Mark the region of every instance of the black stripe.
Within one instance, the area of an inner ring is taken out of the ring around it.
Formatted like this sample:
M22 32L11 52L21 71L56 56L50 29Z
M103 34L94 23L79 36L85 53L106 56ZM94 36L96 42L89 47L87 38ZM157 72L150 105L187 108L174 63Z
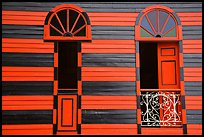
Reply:
M183 53L183 45L182 41L179 41L179 53Z
M137 124L137 130L138 134L141 134L141 124Z
M77 44L77 52L81 52L81 42L78 41Z
M187 134L187 124L183 124L183 134Z
M82 13L86 19L87 23L87 25L90 25L90 20L86 12L82 12Z
M140 109L141 109L140 100L141 96L137 96L137 108Z
M202 124L202 110L186 110L186 112L187 124Z
M39 82L29 81L22 81L24 82L20 81L16 82L10 81L2 81L2 94L3 96L12 95L52 95L53 93L53 82L37 81Z
M183 67L180 67L180 81L184 81L184 74Z
M2 65L5 66L43 66L41 67L46 66L53 66L54 64L54 58L53 54L49 54L45 53L44 54L40 53L9 53L5 52L7 53L2 53Z
M53 124L53 134L56 135L57 131L57 124Z
M135 91L136 89L135 84L136 86L135 82L82 82L82 94L85 95L125 95L123 96L130 95L136 95Z
M66 95L71 94L78 94L78 90L77 89L75 90L58 90L58 94L68 94Z
M58 42L54 42L54 53L57 53L58 51Z
M117 124L136 124L136 110L83 110L82 113L82 123L85 124Z
M81 124L77 124L77 134L81 134Z
M52 110L25 110L27 111L19 110L5 110L7 111L2 111L2 124L52 124L53 122Z
M136 53L139 53L139 41L136 41Z
M82 65L85 66L105 66L103 67L107 66L120 67L135 67L135 54L82 54Z
M78 95L78 109L81 109L81 95Z
M187 82L183 83L185 84L185 94L189 96L202 96L202 82Z
M38 38L42 39L43 38L44 28L41 24L41 26L21 25L2 25L2 37L5 38Z
M81 78L81 67L77 67L77 80L79 80L80 82Z
M58 67L54 67L54 80L58 80Z
M136 67L136 80L139 81L140 79L140 67Z
M185 96L182 95L181 97L182 105L182 109L186 109L185 100Z
M50 11L47 15L45 21L45 23L43 24L47 25L48 23L48 21L50 17L50 16L54 13Z
M58 107L58 96L56 95L54 95L54 109L57 109Z
M202 3L200 2L180 2L178 5L178 2L144 2L122 2L118 3L118 2L113 3L107 2L82 2L53 2L49 3L41 2L19 2L21 3L15 2L3 2L2 5L2 10L7 10L34 11L44 11L48 12L49 11L54 7L61 4L75 4L79 6L85 10L87 12L142 12L140 11L151 5L157 4L161 4L168 7L172 8L175 12L201 12L202 10Z

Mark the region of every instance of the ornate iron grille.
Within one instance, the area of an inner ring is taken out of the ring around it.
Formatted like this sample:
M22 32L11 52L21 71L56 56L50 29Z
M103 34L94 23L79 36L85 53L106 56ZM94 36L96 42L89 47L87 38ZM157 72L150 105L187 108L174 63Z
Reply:
M152 126L156 127L165 126L181 126L181 107L180 94L177 92L163 92L159 91L161 92L142 92L141 97L141 101L140 103L142 112L141 117L142 126Z

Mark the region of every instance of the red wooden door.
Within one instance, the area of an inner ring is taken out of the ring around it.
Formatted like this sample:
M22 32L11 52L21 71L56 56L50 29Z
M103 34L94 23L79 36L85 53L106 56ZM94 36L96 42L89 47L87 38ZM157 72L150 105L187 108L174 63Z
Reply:
M174 42L170 42L166 43L158 43L158 77L159 89L179 89L180 85L179 84L179 58L178 43Z
M161 126L163 124L172 124L176 122L172 122L178 120L175 120L175 116L177 118L180 116L177 116L174 110L176 109L176 113L177 112L179 112L181 108L179 104L175 102L181 97L179 95L179 97L173 94L180 94L180 93L173 91L172 92L170 89L179 89L180 87L180 81L179 75L180 77L179 70L179 56L178 43L174 42L160 42L162 43L158 43L158 84L159 90L160 88L160 94L164 94L159 97L160 105L161 103L164 105L163 108L160 108L160 117L161 121L169 121L167 122L161 122ZM170 90L170 91L161 90L162 89L168 89ZM176 108L174 106L176 103ZM180 123L176 123L176 125L177 125Z

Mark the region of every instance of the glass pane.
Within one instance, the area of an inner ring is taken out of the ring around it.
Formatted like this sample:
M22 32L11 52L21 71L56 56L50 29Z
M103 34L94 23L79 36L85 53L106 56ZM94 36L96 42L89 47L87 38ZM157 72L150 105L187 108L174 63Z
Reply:
M78 16L78 13L77 12L73 10L69 10L69 27L71 32L72 26L73 28L74 23Z
M164 24L165 23L168 16L168 13L167 13L163 11L159 11L159 24L160 28L159 26L161 32L162 29Z
M82 16L80 16L79 20L78 20L74 29L73 28L73 33L77 30L84 25L85 25L85 22Z
M62 10L57 13L57 14L65 30L67 29L66 21L67 19L67 10Z
M150 25L147 20L146 17L143 17L143 19L141 23L141 27L142 26L153 34L154 34L153 30L152 30Z
M51 24L56 28L63 33L64 33L64 32L59 23L56 17L57 16L53 16L52 21L51 19Z
M156 22L157 18L157 13L156 12L158 11L155 10L153 11L148 13L147 15L156 32L158 31L157 26L157 20Z
M140 28L140 36L143 37L152 37L152 35L147 32L147 31L142 28Z
M167 33L164 37L176 37L176 28L173 29Z
M174 19L171 17L170 17L167 24L166 25L164 30L162 34L163 34L176 25Z

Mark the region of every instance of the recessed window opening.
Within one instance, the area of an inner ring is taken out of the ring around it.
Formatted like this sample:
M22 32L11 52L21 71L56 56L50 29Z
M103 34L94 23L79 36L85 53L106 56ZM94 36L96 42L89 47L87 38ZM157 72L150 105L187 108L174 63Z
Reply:
M140 83L141 89L158 89L158 69L157 52L157 43L149 42L141 42L139 47L140 55Z
M58 88L61 89L77 89L77 59L78 61L77 54L77 42L59 42L58 45Z

